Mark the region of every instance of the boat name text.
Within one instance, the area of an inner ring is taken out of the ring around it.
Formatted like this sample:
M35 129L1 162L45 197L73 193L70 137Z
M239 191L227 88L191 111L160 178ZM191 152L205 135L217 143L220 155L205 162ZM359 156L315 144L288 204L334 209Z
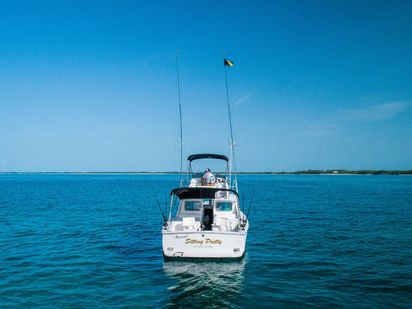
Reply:
M204 244L206 245L210 244L211 245L221 245L222 241L217 239L215 240L209 239L211 238L206 238L205 240L201 240L195 239L186 238L185 243L186 244L196 245L200 245L200 246Z

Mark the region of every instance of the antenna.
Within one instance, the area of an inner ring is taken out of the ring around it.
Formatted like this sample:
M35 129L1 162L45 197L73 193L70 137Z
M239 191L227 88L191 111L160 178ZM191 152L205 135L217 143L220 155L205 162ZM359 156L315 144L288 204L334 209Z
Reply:
M228 61L225 57L224 52L222 49L222 54L224 62L224 68L225 80L226 90L227 104L229 121L230 137L230 156L231 158L229 168L229 181L232 187L234 187L237 192L236 164L235 157L235 156L233 132L231 110L229 91L228 83L227 70L227 66L233 66L232 62ZM234 177L234 181L233 186L231 182L231 181L232 169L233 171Z
M180 134L180 141L179 139L180 149L180 187L183 187L183 180L182 176L183 170L183 139L182 118L181 97L180 85L180 81L179 60L179 52L177 48L176 50L176 60L177 80L178 95L179 113Z

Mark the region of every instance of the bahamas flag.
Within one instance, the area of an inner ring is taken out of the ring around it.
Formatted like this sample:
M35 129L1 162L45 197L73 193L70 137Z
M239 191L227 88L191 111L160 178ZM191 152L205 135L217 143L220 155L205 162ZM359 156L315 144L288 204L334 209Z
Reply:
M233 67L234 65L235 64L231 61L225 58L224 59L224 65L226 66Z

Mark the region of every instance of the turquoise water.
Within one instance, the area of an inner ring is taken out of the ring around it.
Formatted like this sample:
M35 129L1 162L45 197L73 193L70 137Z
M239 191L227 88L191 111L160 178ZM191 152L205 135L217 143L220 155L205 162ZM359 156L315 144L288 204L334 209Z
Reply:
M0 175L0 307L74 307L78 308L149 307L175 307L189 305L196 307L324 307L392 307L407 308L412 302L412 176L357 176L243 175L239 178L241 191L246 202L255 188L256 192L250 219L251 225L246 256L242 261L232 262L165 262L162 257L160 231L161 217L154 198L155 192L163 202L172 188L178 183L178 177L173 175Z

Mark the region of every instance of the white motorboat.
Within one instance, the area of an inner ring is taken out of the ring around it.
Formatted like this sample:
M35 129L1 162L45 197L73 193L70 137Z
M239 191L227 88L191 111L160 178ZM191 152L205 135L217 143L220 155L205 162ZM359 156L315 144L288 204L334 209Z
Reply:
M176 59L178 78L179 117L180 129L180 187L172 190L170 203L167 217L163 215L162 239L163 252L164 258L240 258L244 256L247 236L249 225L247 216L241 211L235 167L235 156L231 114L226 67L233 67L233 63L224 58L226 88L229 126L230 130L230 160L226 155L212 154L196 154L188 156L187 184L185 185L182 177L183 149L182 111L181 107L178 56L177 52ZM202 177L193 176L192 161L208 159L222 160L226 162L226 172L221 175L212 175L209 169Z
M188 186L182 186L172 190L168 216L164 221L162 232L163 253L166 258L240 258L244 256L248 229L249 225L246 215L241 211L238 192L236 176L232 181L232 175L230 171L230 163L227 156L215 154L195 154L188 157ZM192 162L201 159L213 159L226 161L226 172L222 175L216 175L214 181L208 183L201 177L192 174Z

